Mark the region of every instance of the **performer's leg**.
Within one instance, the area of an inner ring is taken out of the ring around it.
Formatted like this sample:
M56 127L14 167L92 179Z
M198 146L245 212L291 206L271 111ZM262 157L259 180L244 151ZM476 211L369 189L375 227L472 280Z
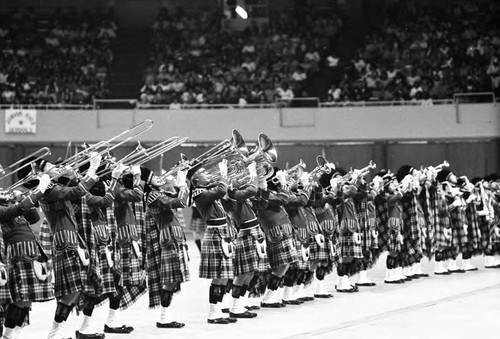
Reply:
M357 286L373 286L376 284L368 278L367 270L368 266L368 260L366 257L362 260L361 265L361 269L358 275L356 283Z
M89 337L94 338L99 335L104 335L101 333L97 333L92 331L91 324L91 319L93 311L98 300L96 297L84 296L83 307L83 320L79 331L77 331L77 335L82 338L85 338L85 335L89 335Z
M65 322L80 296L80 292L76 292L62 297L57 303L57 306L51 330L50 329L48 339L57 338L62 327L63 322Z
M254 276L254 272L248 272L250 273L243 274L236 277L233 282L231 291L233 302L230 312L230 317L241 318L253 318L257 316L257 314L253 312L249 312L245 307L243 297L246 291L245 282L250 282L253 276Z
M221 304L223 297L226 292L227 279L213 279L211 285L209 289L209 312L207 322L213 324L228 324L230 320L228 318L224 318L221 309Z
M173 320L172 317L170 306L173 298L173 294L180 289L180 283L170 283L163 286L161 292L161 312L160 321L155 324L159 328L181 328L186 325Z
M18 302L14 304L9 304L6 309L6 313L5 317L3 333L1 339L12 339L17 338L22 329L22 326L25 320L29 313L31 302Z
M267 286L267 290L263 298L261 305L263 307L269 307L274 308L281 307L281 300L278 300L276 292L280 285L282 278L285 274L290 265L286 264L277 267L272 270Z
M108 317L104 327L104 332L109 333L124 333L124 334L132 332L134 329L133 327L122 324L120 324L119 320L119 316L120 310L119 310L121 299L123 295L121 290L114 295L110 296L109 300L109 304Z

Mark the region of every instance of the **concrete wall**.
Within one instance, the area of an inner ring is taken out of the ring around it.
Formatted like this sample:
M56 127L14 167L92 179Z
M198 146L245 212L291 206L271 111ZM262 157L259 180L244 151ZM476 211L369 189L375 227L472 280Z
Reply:
M0 140L10 143L29 142L66 142L70 140L77 142L85 141L92 142L108 139L146 119L153 119L154 128L140 137L146 141L158 141L174 135L189 137L191 142L215 142L230 137L231 130L236 127L246 139L255 139L259 133L264 133L277 142L314 142L318 143L372 141L421 141L451 139L494 139L500 137L500 106L493 104L465 104L459 105L358 107L340 108L246 109L153 110L149 109L139 110L37 110L37 135L5 134L5 111L0 112Z

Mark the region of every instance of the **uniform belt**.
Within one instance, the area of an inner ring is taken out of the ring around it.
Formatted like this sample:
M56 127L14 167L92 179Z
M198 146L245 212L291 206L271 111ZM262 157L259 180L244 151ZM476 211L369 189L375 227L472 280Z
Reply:
M227 219L225 218L219 218L215 219L211 219L207 220L207 226L222 226L227 224Z
M247 221L243 222L239 227L240 230L243 230L255 227L259 225L259 222L257 218L254 218L254 219Z

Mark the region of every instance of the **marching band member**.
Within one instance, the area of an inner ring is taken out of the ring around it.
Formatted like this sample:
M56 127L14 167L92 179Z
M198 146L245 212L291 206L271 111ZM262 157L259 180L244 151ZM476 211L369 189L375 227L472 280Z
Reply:
M93 281L94 287L93 293L86 293L83 297L83 302L81 306L83 315L83 319L80 328L76 333L77 339L105 337L103 333L96 333L92 331L91 322L93 311L96 305L113 295L116 290L114 280L114 276L111 247L112 248L110 232L108 222L107 213L113 206L115 195L116 184L125 169L123 165L115 167L111 174L109 184L104 183L103 178L94 185L87 194L73 205L77 204L76 215L82 237L86 242L90 252L89 277L89 281Z
M310 265L310 238L308 220L306 214L306 207L310 199L312 187L310 186L308 181L307 172L304 172L297 182L290 187L291 197L285 206L285 208L295 232L295 247L298 251L298 259L297 263L289 267L284 277L284 286L283 303L288 304L297 305L304 302L298 298L314 298L305 294L300 292L306 287L311 285L313 278L313 271ZM299 286L297 295L293 296L294 285ZM319 224L312 226L319 230Z
M132 332L134 327L119 323L119 311L127 308L137 300L139 296L145 293L146 285L143 269L144 265L143 260L143 253L140 247L140 240L139 217L135 215L143 211L138 210L142 205L145 184L147 173L142 173L140 166L135 165L130 168L130 173L121 176L120 180L116 184L114 193L115 197L114 208L114 216L116 220L116 248L114 262L113 264L115 273L115 293L109 297L109 305L108 316L104 328L104 333L128 333ZM118 179L118 173L116 173L115 179Z
M86 176L75 186L69 187L53 182L46 191L40 201L40 205L48 222L53 244L53 254L47 254L49 259L53 258L55 296L58 301L53 323L48 338L58 338L62 325L67 319L72 309L78 303L80 298L89 286L86 270L88 263L88 253L85 242L79 235L73 208L70 202L85 195L98 179L95 174L101 160L101 155L92 153L90 157L90 165ZM60 168L45 160L37 160L36 163L40 171L47 174L52 178L60 178L62 173ZM29 174L24 171L19 171L18 175L20 179Z
M316 270L316 278L318 279L314 296L321 298L328 298L334 296L327 292L324 283L325 274L330 274L333 270L333 266L337 267L339 263L339 219L337 206L342 202L342 199L337 197L335 193L331 190L330 181L334 173L335 169L331 169L330 173L323 173L318 181L318 186L315 190L316 197L314 203L314 210L325 240L325 249L328 254L328 260L320 263L320 265Z
M496 257L500 252L500 226L498 226L500 217L499 208L499 202L498 195L494 194L493 189L498 185L496 175L487 175L482 181L480 185L481 199L481 208L479 212L482 242L485 256L485 268L500 268L500 260Z
M225 324L237 322L237 319L233 317L224 318L220 305L226 291L226 287L229 279L233 279L233 268L231 248L232 236L230 228L228 224L227 215L220 201L227 193L228 189L227 174L227 160L223 160L218 165L222 180L216 183L211 183L203 167L196 166L188 172L188 177L191 181L193 191L192 198L207 225L207 229L203 238L199 273L199 277L212 280L209 292L209 304L210 304L207 322L211 324Z
M174 178L167 178L168 182L163 182L161 178L156 176L151 173L146 183L146 192L147 213L151 218L153 222L148 231L149 238L148 247L148 284L150 300L149 307L161 306L161 313L160 320L155 324L159 328L180 328L186 325L173 320L170 308L174 293L179 292L181 288L181 284L189 280L189 263L187 255L187 246L184 231L176 215L176 209L185 207L189 196L185 171L178 171L175 181L178 191L173 188ZM161 188L167 185L171 187L167 192ZM158 253L151 252L156 248Z
M466 203L465 210L465 223L464 227L466 228L467 242L462 252L463 269L466 271L475 271L479 269L472 264L471 261L472 256L482 254L482 251L480 243L480 233L478 215L477 207L480 205L480 198L478 189L467 179L464 185L463 191L464 189L463 197Z
M401 230L401 200L403 195L397 188L397 181L396 176L392 173L388 173L383 176L384 180L384 184L385 198L387 202L387 221L388 239L387 244L388 254L386 262L386 266L388 271L384 282L391 284L405 282L406 277L402 275L402 271L400 259L401 246L403 242L403 236ZM407 190L406 186L403 190ZM407 186L410 183L406 183Z
M332 178L331 183L332 188L338 190L339 194L343 198L340 208L341 217L340 228L340 263L337 268L337 272L339 279L336 290L343 293L345 292L350 293L358 291L358 287L349 281L349 276L358 273L363 255L361 245L361 239L359 225L353 198L358 194L358 189L360 182L358 177L358 173L354 173L351 178L352 182L346 181L339 185L340 174L336 173Z
M39 269L44 268L49 257L43 250L38 240L29 225L38 221L40 217L34 206L43 196L50 184L50 177L46 174L40 176L38 185L29 195L20 201L10 201L4 206L0 205L0 220L2 236L6 247L8 272L6 276L8 285L0 287L9 292L9 304L6 309L2 339L12 339L17 337L28 317L32 302L44 302L54 299L54 294L50 280L45 272ZM0 269L5 270L3 262Z
M403 268L403 275L410 279L418 279L419 277L414 271L414 264L420 261L423 258L420 240L420 231L418 226L417 201L416 190L418 185L416 181L417 179L418 171L413 167L409 165L403 165L398 170L396 174L397 181L401 183L405 180L409 181L408 189L403 195L401 201L402 215L402 227L403 241L400 260Z
M376 284L368 278L367 270L372 264L372 233L374 224L374 219L369 219L369 207L370 191L364 177L360 177L360 186L358 189L358 194L354 197L355 207L358 218L358 222L361 238L361 245L363 257L360 264L361 264L360 270L357 275L356 286L373 286ZM370 220L373 220L372 226L369 225Z
M192 215L191 220L190 227L193 232L195 244L200 252L201 254L201 242L204 236L204 233L206 229L206 225L197 208L195 204L191 205L192 211Z
M262 246L265 246L264 235L262 231L254 209L263 208L267 206L267 185L266 180L257 176L255 161L248 166L249 178L249 182L238 188L238 184L232 184L228 191L227 198L223 199L223 205L239 231L235 242L235 246L233 266L235 277L232 284L232 293L233 303L229 313L230 316L236 318L255 318L257 314L246 309L244 303L244 297L253 278L255 273L258 269L260 260L262 261L265 250L262 250Z
M261 307L282 308L282 300L278 294L278 289L290 265L297 261L297 252L294 244L293 233L293 229L288 215L284 207L293 197L286 189L287 184L285 174L278 167L274 167L274 173L267 181L269 193L268 204L266 208L258 210L258 218L267 239L267 252L271 273L268 280L267 286L267 290L261 302ZM277 180L276 184L273 180Z

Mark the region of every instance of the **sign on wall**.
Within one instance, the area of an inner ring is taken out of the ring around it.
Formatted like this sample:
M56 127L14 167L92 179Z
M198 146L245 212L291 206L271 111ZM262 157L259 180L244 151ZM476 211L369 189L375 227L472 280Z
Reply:
M5 134L36 134L36 109L5 109Z

